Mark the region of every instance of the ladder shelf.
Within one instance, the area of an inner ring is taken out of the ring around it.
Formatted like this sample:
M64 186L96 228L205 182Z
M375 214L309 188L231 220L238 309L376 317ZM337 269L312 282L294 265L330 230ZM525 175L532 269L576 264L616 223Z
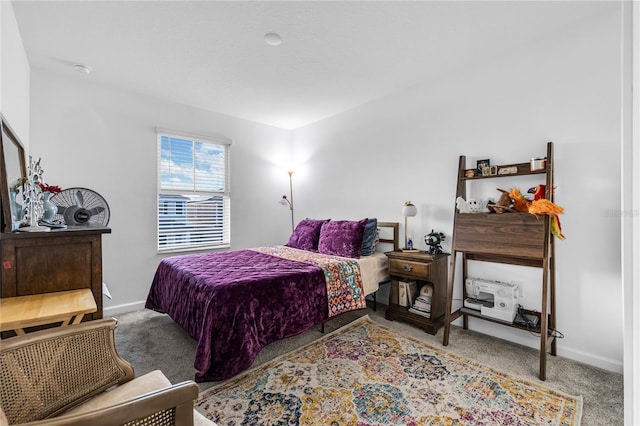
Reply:
M551 221L549 215L539 216L520 212L488 213L459 213L455 211L449 277L447 285L447 299L444 323L443 346L448 345L451 322L462 316L464 329L468 329L468 318L473 317L516 328L540 333L540 358L539 379L546 380L546 352L556 355L556 340L552 334L555 327L555 265L554 238L549 230ZM462 307L452 313L453 295L457 256L460 255L462 264L463 300L467 297L464 283L467 277L468 261L477 261L510 264L542 268L542 298L539 312L527 311L539 316L538 324L532 329L523 325L506 322L482 315L477 311ZM460 156L458 168L456 197L466 198L467 183L474 180L511 178L520 176L540 174L546 175L546 189L545 198L553 202L553 142L547 142L546 165L543 169L531 171L529 163L518 163L498 166L497 170L509 168L511 173L486 176L466 176L466 156Z

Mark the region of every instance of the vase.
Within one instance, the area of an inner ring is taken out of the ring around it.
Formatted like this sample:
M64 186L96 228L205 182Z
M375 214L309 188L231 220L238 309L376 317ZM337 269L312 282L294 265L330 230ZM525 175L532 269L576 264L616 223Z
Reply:
M43 213L42 220L50 222L54 217L58 210L58 207L54 203L50 201L51 193L49 192L43 192Z
M22 220L24 216L24 212L22 208L22 205L17 202L16 199L18 192L16 191L10 191L10 205L12 220L14 222L18 222Z

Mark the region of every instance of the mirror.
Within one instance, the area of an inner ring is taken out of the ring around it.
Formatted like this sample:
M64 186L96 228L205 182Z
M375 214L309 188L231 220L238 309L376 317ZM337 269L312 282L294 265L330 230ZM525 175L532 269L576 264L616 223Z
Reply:
M23 183L26 179L27 174L24 149L17 136L6 121L4 117L0 113L1 123L0 154L0 193L2 224L2 232L11 232L17 229L20 221L23 217L22 202L22 198L24 187Z

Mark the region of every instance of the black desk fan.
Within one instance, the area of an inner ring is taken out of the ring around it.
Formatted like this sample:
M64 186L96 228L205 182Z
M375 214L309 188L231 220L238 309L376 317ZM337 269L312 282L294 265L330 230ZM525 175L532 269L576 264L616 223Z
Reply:
M74 187L65 189L51 197L50 201L58 207L57 213L54 217L54 222L63 222L68 226L80 226L84 225L103 226L107 226L110 216L110 212L109 207L105 199L98 193L90 189Z

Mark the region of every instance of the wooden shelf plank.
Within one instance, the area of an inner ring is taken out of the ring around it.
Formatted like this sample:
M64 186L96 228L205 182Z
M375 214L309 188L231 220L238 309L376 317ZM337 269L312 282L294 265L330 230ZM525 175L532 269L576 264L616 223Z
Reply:
M455 229L452 246L452 250L476 253L493 254L497 256L507 256L512 258L535 259L544 259L544 248L545 230L548 219L525 213L456 213L455 218Z
M479 311L461 306L460 311L460 315L468 315L472 317L481 319L492 322L526 331L529 331L535 333L540 333L540 321L536 327L530 327L523 325L494 318L483 315ZM553 337L549 333L548 334L549 337ZM527 312L532 312L530 311L524 311Z
M490 175L488 176L479 175L475 175L471 177L466 177L465 173L467 169L462 169L459 175L460 180L474 180L487 179L504 178L509 177L530 175L539 174L544 174L548 171L544 169L533 171L530 170L530 163L529 162L525 163L518 163L514 164L500 165L496 166L498 172L502 169L510 168L514 167L518 169L516 173Z

